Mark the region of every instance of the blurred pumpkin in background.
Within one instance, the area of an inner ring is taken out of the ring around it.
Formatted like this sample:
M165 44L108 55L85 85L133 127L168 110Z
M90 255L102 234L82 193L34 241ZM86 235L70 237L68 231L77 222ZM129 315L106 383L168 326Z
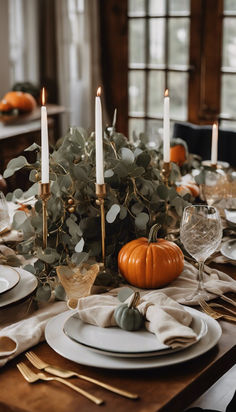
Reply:
M21 112L29 112L33 111L37 104L35 99L34 98L31 94L22 92L10 91L11 92L6 93L3 100L7 102L9 104L14 108L18 109Z
M188 148L186 142L183 140L178 138L176 139L172 139L170 143L170 161L176 163L180 166L182 166L187 159L188 155Z

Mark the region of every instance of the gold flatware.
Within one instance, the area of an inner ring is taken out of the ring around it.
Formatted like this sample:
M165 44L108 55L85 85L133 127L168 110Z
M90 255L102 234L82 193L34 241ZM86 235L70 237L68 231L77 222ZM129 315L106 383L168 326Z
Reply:
M214 308L214 307L223 309L228 312L234 315L235 317L236 315L236 311L232 310L225 306L221 304L213 302L211 302L207 304L209 305L209 306Z
M54 381L52 380L58 381L64 384L90 400L95 403L95 404L100 405L105 402L103 400L92 395L86 391L59 377L52 377L47 376L43 373L35 373L22 362L21 362L17 364L18 371L19 370L23 376L29 383L33 383L39 380L48 381Z
M138 399L139 397L138 395L118 388L97 380L97 379L92 378L85 375L80 374L70 370L64 369L61 368L53 365L48 364L39 358L34 352L30 351L30 352L25 353L26 356L29 361L37 368L41 370L45 370L47 372L60 377L63 378L77 377L84 380L88 381L104 388L115 393L128 398L131 399Z
M231 304L236 307L236 302L228 297L222 294L223 295L219 295L220 298L225 301Z
M201 306L204 312L213 318L217 320L217 319L221 319L221 318L229 321L236 322L236 315L234 316L223 314L219 312L216 311L206 303L203 299L199 299L198 301L200 306Z

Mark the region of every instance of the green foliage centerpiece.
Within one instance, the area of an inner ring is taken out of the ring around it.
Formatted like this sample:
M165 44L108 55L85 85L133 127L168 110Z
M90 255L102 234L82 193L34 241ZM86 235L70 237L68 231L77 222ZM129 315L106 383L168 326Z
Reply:
M62 290L58 282L55 268L60 265L79 265L87 261L92 262L101 261L101 236L100 209L96 202L95 179L95 133L89 134L81 128L70 128L70 130L50 155L50 167L51 195L47 202L48 224L47 248L43 251L43 233L42 200L38 194L40 177L40 147L34 143L25 151L35 151L37 160L31 165L23 155L10 161L4 174L6 178L11 176L18 170L24 167L30 169L29 180L33 183L29 190L24 194L20 188L7 195L7 200L25 199L35 195L36 201L32 214L27 214L23 211L17 211L14 216L13 223L14 228L23 232L24 239L18 246L18 252L28 257L34 256L36 260L33 265L27 265L26 269L35 274L39 279L38 298L49 299L53 288L59 298ZM186 199L179 196L176 192L174 182L179 173L178 167L172 163L168 186L164 184L161 172L162 166L162 155L161 150L152 150L140 140L135 145L130 143L124 135L116 132L111 128L107 128L104 134L104 153L106 193L105 204L106 230L106 264L118 280L117 269L117 256L120 249L127 242L137 237L146 235L153 224L157 223L161 225L160 236L164 237L171 234L179 226L179 222L183 209L188 203ZM106 282L114 282L113 275Z

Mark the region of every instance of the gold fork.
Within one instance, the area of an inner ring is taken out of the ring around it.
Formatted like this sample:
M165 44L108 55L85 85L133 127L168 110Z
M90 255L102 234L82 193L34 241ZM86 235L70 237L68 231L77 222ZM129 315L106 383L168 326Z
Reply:
M18 371L19 370L23 376L29 383L33 383L39 380L47 381L51 381L53 380L58 381L64 384L87 398L93 402L98 405L100 405L105 402L101 399L96 397L84 390L59 377L51 377L47 376L43 373L35 373L22 362L21 362L17 364Z
M227 315L216 311L206 303L203 299L199 299L199 304L202 308L204 312L210 316L215 319L219 319L221 318L230 321L236 322L236 316Z
M61 368L53 365L48 364L39 358L34 352L30 351L24 354L26 355L26 356L29 361L37 368L41 370L45 370L47 372L60 377L63 378L69 378L74 376L79 378L93 383L104 388L120 395L126 397L130 399L138 399L139 396L137 394L131 393L125 390L123 390L92 378L85 375L80 374L70 370L64 369Z
M213 307L220 308L225 310L231 314L234 314L232 315L236 316L236 312L235 310L231 310L231 309L221 304L213 302L211 302L207 304L211 307Z

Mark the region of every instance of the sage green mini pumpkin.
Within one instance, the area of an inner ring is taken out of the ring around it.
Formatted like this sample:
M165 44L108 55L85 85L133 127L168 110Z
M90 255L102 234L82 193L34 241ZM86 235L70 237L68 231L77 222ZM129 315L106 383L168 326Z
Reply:
M134 307L129 307L128 304L120 304L115 310L114 315L117 325L121 328L125 330L132 331L140 329L143 323L143 317L141 313Z

